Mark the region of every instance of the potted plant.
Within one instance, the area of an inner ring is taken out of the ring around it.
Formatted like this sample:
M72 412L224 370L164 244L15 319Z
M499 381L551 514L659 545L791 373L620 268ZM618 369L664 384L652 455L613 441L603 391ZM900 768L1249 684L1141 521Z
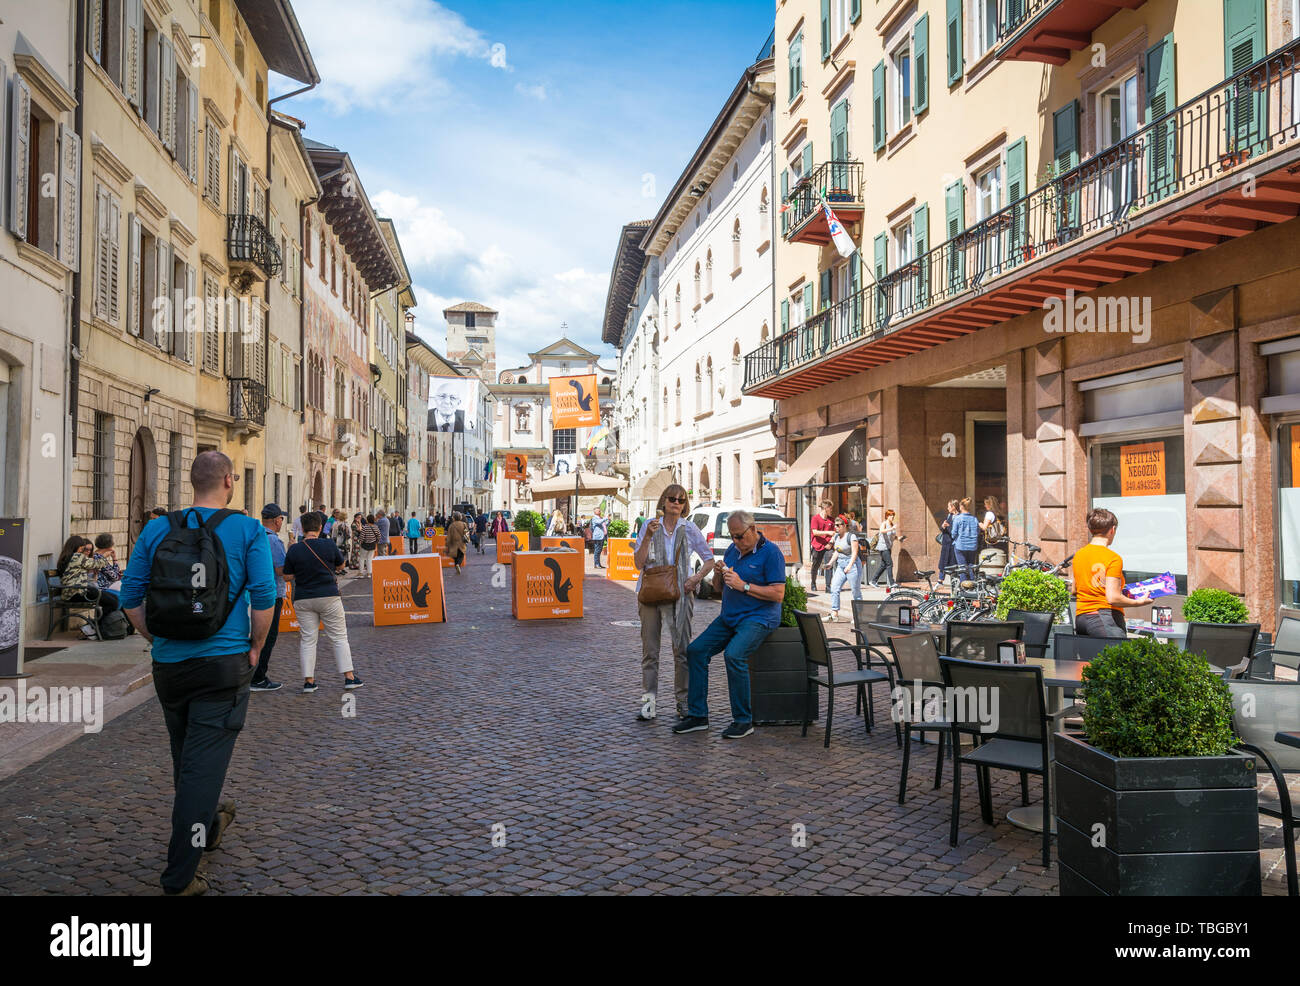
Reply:
M1006 620L1008 611L1012 609L1055 614L1055 622L1065 622L1064 614L1068 613L1070 594L1069 586L1063 579L1049 572L1024 568L1014 570L1004 579L999 588L996 614L998 621Z
M1184 621L1223 624L1246 623L1249 619L1249 611L1240 597L1226 591L1212 588L1200 588L1189 594L1182 607Z
M754 722L759 725L802 724L806 700L807 666L802 638L793 615L796 610L804 610L807 605L807 593L792 577L786 576L781 622L751 656L749 663L751 690L751 705ZM814 710L814 720L818 717L818 710Z
M624 538L628 537L629 531L629 522L623 519L616 519L609 522L608 537L613 538Z
M1254 759L1234 751L1231 695L1220 674L1200 656L1184 652L1172 643L1137 637L1107 648L1083 671L1083 736L1056 734L1054 771L1061 895L1181 895L1230 896L1260 894L1258 802Z
M547 524L543 515L535 511L524 509L516 513L514 521L514 530L529 533L529 539L528 550L540 550L540 539L545 533Z

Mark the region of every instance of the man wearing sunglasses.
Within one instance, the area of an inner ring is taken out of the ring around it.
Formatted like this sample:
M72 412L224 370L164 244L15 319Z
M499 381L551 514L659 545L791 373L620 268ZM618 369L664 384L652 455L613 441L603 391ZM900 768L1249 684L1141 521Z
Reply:
M722 732L723 739L740 738L753 732L748 659L780 622L786 575L785 562L781 550L756 531L753 515L746 511L733 511L726 520L732 543L722 561L714 561L714 589L722 594L721 614L689 645L686 656L689 670L688 715L672 729L677 734L708 730L708 671L711 658L719 652L724 654L733 722Z

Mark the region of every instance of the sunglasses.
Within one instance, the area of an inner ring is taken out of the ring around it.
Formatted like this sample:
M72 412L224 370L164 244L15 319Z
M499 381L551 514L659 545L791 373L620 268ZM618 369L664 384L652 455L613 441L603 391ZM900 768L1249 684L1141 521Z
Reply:
M687 502L685 497L680 497L668 496L665 501L681 504L683 504Z

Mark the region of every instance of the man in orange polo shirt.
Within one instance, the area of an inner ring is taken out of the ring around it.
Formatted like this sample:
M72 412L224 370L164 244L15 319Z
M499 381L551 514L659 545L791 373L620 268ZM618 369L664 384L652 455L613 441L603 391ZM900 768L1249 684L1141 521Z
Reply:
M1075 552L1072 569L1077 595L1075 629L1078 634L1092 637L1123 638L1127 636L1125 620L1121 609L1147 604L1150 596L1128 597L1123 592L1124 578L1122 557L1109 548L1116 534L1117 518L1110 510L1098 508L1088 513L1087 522L1091 538L1089 544Z

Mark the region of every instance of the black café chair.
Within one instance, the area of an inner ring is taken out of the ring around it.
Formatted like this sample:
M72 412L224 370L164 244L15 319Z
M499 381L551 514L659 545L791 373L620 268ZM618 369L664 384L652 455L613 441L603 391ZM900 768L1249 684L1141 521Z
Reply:
M69 620L80 620L82 624L91 626L94 631L94 639L101 640L100 621L104 614L98 599L99 589L93 588L95 597L76 601L65 601L62 597L62 581L56 569L48 569L44 571L49 599L49 620L45 640L49 640L58 628L74 629ZM88 610L92 615L85 615Z
M946 656L966 660L994 662L998 661L997 644L1002 641L1023 639L1025 623L1021 622L979 622L949 621L946 625Z
M1194 622L1189 624L1187 638L1183 648L1186 652L1205 655L1209 663L1234 678L1246 674L1253 659L1260 628L1259 623L1217 624Z
M1044 612L1009 609L1007 613L1007 620L1024 623L1024 640L1027 657L1045 658L1055 614Z
M1234 703L1233 730L1241 739L1240 747L1263 762L1272 776L1277 790L1278 808L1260 804L1259 813L1281 820L1289 896L1300 896L1298 885L1295 840L1297 817L1294 803L1287 785L1287 775L1300 774L1300 749L1276 742L1277 732L1294 732L1300 729L1300 684L1287 681L1231 680L1227 683ZM1249 709L1253 714L1242 714Z
M1058 660L1093 661L1105 648L1124 642L1124 638L1107 638L1081 635L1069 630L1057 631L1053 638L1053 658Z
M1276 667L1283 667L1300 672L1300 618L1287 615L1285 610L1280 609L1273 639L1268 644L1257 644L1250 670L1250 678L1276 678Z
M911 732L919 732L922 742L927 732L935 732L938 736L937 755L933 788L938 790L941 780L945 745L952 740L953 726L945 708L933 709L926 707L921 695L922 720L917 721L912 718L917 706L917 682L923 692L928 686L943 688L943 675L939 655L932 636L928 634L912 634L891 637L888 642L892 652L897 673L897 687L895 693L906 703L900 708L895 704L898 713L896 719L906 740L903 744L903 758L899 789L899 804L904 804L910 760Z
M877 667L887 671L891 666L887 642L888 634L872 626L873 622L897 625L898 610L910 602L853 600L851 604L855 636L865 652L865 656L858 661L861 668ZM872 702L874 698L872 684L868 684L866 691L867 702ZM896 725L896 741L902 747L902 734ZM860 713L862 700L858 699L855 706L855 713Z
M1047 712L1041 667L1033 664L1019 665L941 658L945 684L951 689L963 689L953 695L987 695L997 689L997 729L982 733L977 709L972 709L968 702L953 701L948 711L953 723L953 760L954 770L950 846L957 846L960 809L962 763L975 766L983 821L993 825L989 768L1012 770L1022 774L1022 803L1027 802L1025 775L1032 772L1043 777L1043 824L1042 865L1050 866L1051 819L1049 734L1054 722ZM961 750L960 733L968 733L985 741L968 751Z
M816 695L815 688L819 686L828 689L827 714L824 747L828 748L832 725L835 688L853 687L866 705L864 720L866 732L870 733L873 720L872 708L865 694L866 685L876 682L887 682L892 687L892 670L887 669L885 673L861 667L860 647L841 640L827 638L824 624L819 615L795 610L794 615L804 644L807 666L806 700L802 736L806 736ZM851 651L859 665L857 670L837 673L832 665L834 652Z

